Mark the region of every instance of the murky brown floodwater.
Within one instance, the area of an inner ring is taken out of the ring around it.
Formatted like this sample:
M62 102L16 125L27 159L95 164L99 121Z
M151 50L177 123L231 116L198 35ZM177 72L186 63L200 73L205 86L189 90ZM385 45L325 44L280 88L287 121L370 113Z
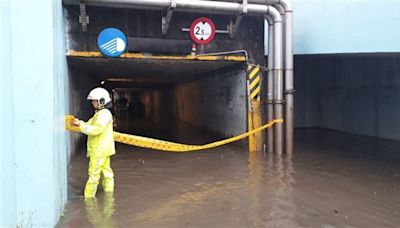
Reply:
M296 130L296 153L291 156L279 156L261 153L249 154L245 147L238 144L230 145L206 151L180 154L160 152L117 144L117 155L112 158L112 164L116 177L116 188L114 194L104 194L100 188L95 200L86 201L82 198L84 185L87 177L87 160L83 152L72 159L69 174L69 201L64 215L60 220L58 227L400 227L400 142L386 141L322 130ZM180 142L201 144L214 139L201 135L199 131L182 123L171 123L180 128L169 132L170 137ZM153 132L156 136L163 131L157 129ZM142 131L144 135L151 135L150 131Z

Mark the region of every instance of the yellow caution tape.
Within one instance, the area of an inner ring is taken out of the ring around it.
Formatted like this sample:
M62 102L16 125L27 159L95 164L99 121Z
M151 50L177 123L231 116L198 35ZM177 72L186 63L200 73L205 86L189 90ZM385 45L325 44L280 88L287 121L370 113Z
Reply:
M66 130L72 131L75 132L80 132L80 128L76 126L73 126L72 123L75 118L76 117L72 115L69 115L65 116L65 124Z
M200 150L208 149L220 146L240 140L247 137L252 134L256 133L271 127L275 124L279 123L283 123L283 119L276 119L260 127L250 131L234 137L211 143L203 145L190 145L171 142L155 139L139 136L126 134L117 132L114 132L114 141L118 142L139 147L171 152L188 152ZM71 131L80 132L79 128L72 126L71 121L76 117L70 116L66 116L66 129Z

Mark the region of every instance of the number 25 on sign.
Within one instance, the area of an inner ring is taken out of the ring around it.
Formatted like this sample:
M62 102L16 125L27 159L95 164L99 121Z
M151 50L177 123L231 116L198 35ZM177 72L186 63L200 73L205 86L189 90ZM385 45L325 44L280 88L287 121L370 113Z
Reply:
M208 18L204 17L203 17L196 19L191 25L190 30L190 34L191 38L195 43L200 44L206 44L210 43L213 39L215 35L215 26L212 20Z

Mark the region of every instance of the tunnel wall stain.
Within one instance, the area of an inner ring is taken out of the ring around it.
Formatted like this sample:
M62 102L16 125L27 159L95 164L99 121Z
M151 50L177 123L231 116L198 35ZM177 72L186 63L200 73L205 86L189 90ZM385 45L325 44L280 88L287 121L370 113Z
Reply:
M96 42L99 32L106 27L116 27L123 31L128 37L128 51L157 54L181 54L185 55L190 54L192 42L188 32L182 32L181 28L190 28L191 23L197 18L203 16L211 18L214 22L217 29L226 30L230 20L230 17L226 15L204 14L196 13L174 12L168 33L164 36L161 31L161 21L162 15L160 10L145 10L114 8L110 8L87 6L87 13L90 18L90 22L87 33L82 33L79 21L79 6L66 6L67 38L68 50L85 51L99 51ZM227 34L217 34L211 43L197 46L197 53L205 53L236 50L241 49L247 50L250 56L254 62L261 65L265 65L264 54L264 21L263 17L244 17L240 25L238 34L231 40Z
M204 128L219 135L226 136L233 136L245 132L246 128L246 113L247 107L246 78L244 69L236 69L234 70L217 73L210 77L195 81L182 84L178 86L175 93L176 99L177 114L180 119L190 123L198 127Z

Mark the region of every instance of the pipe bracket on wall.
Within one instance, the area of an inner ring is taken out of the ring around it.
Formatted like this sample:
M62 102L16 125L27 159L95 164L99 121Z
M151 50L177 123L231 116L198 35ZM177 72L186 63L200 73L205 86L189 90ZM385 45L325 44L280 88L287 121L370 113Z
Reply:
M231 39L233 39L237 33L240 25L240 23L242 19L243 15L248 13L247 4L247 0L243 0L242 3L242 12L238 15L233 17L230 22L229 27L229 34Z
M293 89L289 89L291 90L285 90L284 93L287 94L293 94L297 91Z
M229 34L231 39L233 39L236 35L238 31L239 27L242 17L242 15L239 15L235 17L230 21L229 28Z
M87 26L89 23L89 17L86 12L86 5L83 3L81 3L79 4L80 8L79 22L82 26L82 30L83 32L87 32Z
M285 102L285 100L274 100L273 103L276 104L284 104Z
M171 17L172 19L173 9L177 8L176 7L176 0L171 0L171 4L169 8L163 12L162 21L162 34L165 35L169 32L168 31L170 25Z
M248 0L243 0L242 3L242 12L243 14L247 14L248 12L247 6Z

